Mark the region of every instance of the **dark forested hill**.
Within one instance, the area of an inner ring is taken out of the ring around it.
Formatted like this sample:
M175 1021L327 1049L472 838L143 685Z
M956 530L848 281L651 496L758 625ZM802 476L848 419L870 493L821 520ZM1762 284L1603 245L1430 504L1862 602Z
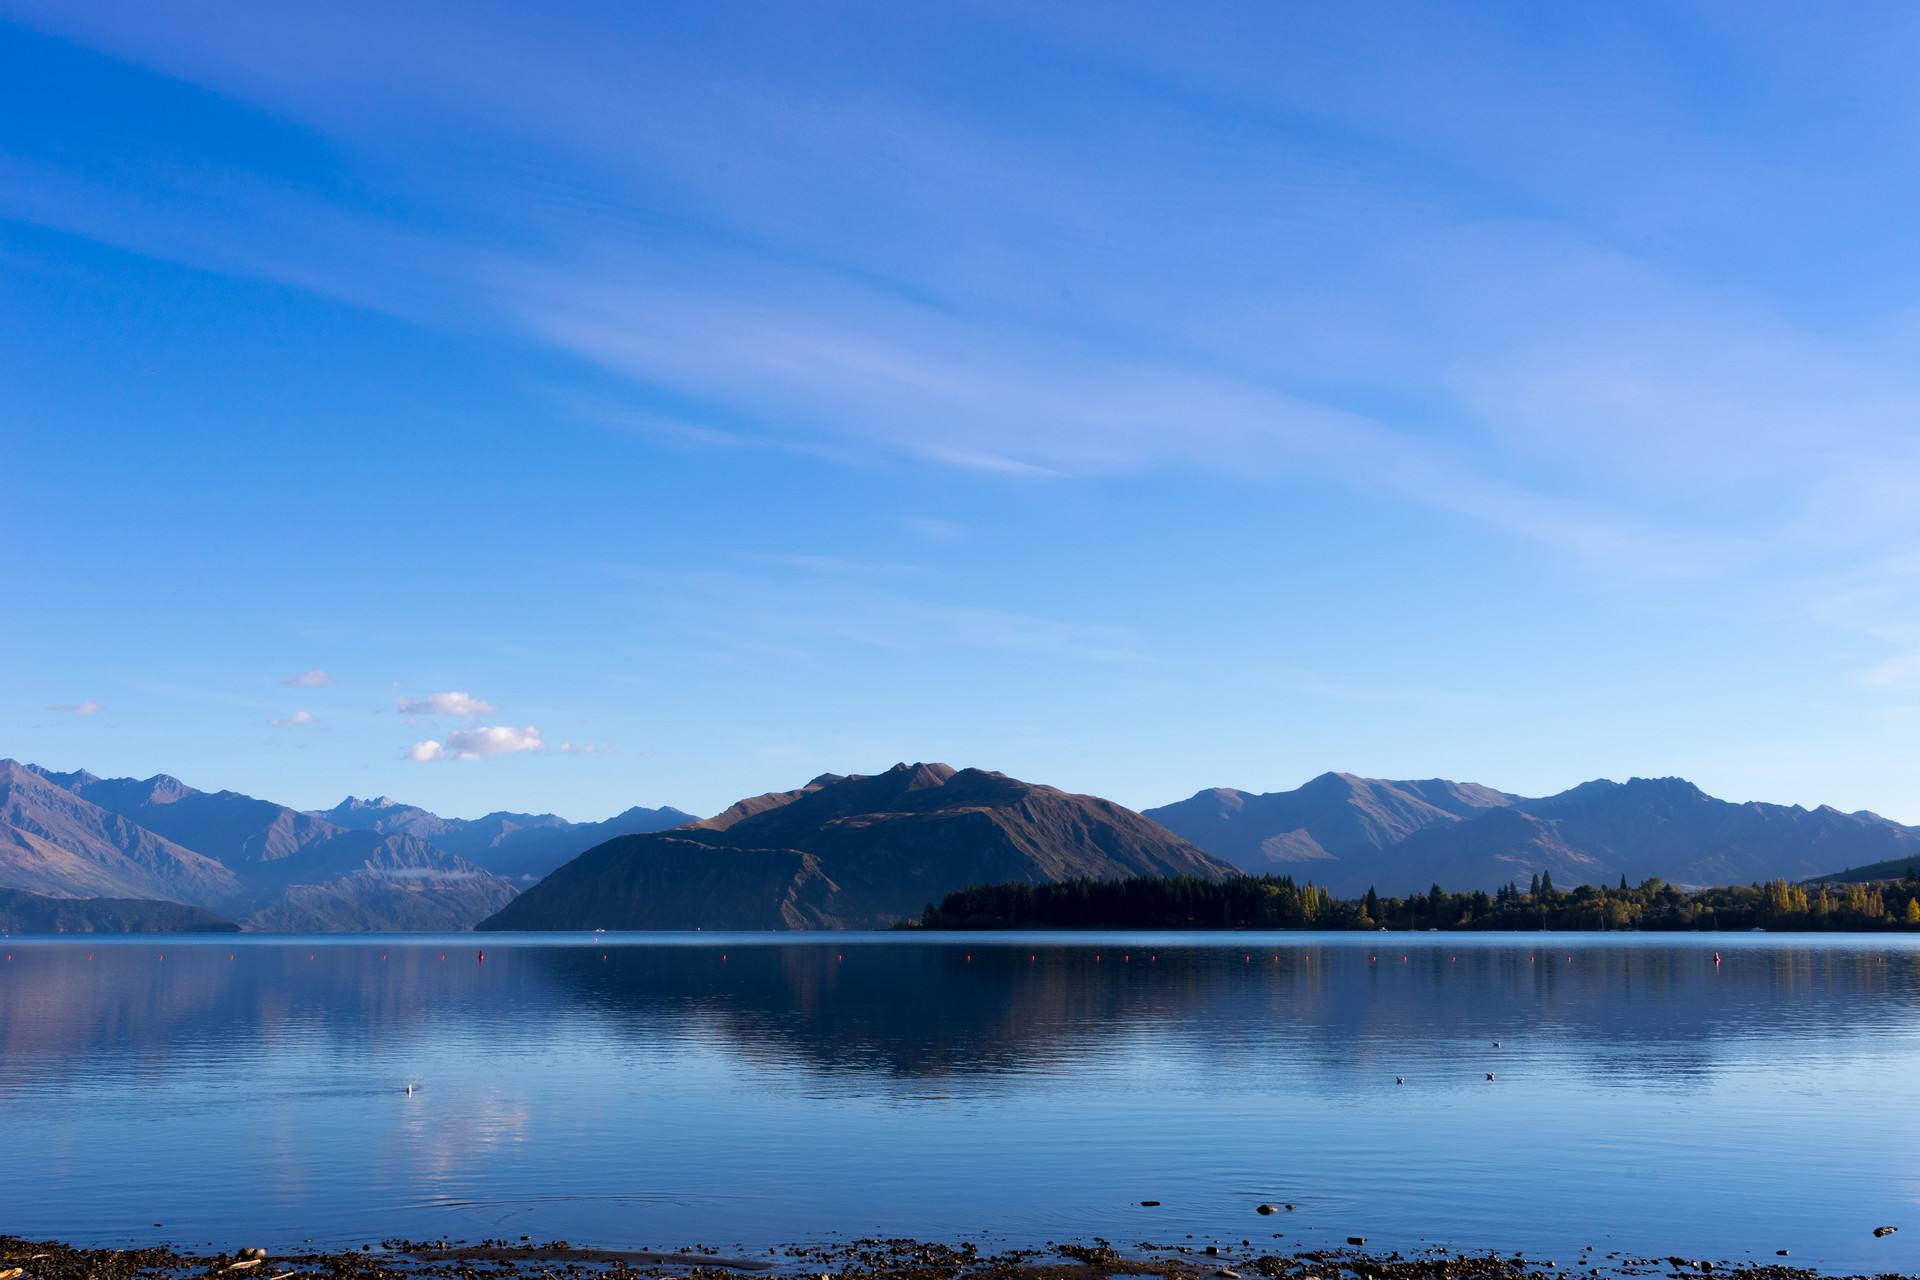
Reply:
M0 888L0 933L18 934L41 933L212 933L239 932L239 925L196 907L157 900L106 898L54 898Z
M1012 880L1038 882L1178 874L1210 879L1229 874L1231 869L1147 819L1112 802L1024 782L998 773L933 764L898 765L875 776L823 777L798 790L741 803L723 822L610 841L567 864L481 926L490 929L785 929L881 927L919 912L926 902L965 885Z

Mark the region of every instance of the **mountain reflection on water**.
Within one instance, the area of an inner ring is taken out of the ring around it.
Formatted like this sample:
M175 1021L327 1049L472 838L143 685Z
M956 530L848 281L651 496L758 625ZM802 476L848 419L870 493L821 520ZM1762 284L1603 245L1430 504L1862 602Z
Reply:
M36 1160L0 1163L0 1230L76 1238L256 1242L533 1233L615 1245L764 1244L870 1231L1015 1241L1101 1234L1119 1240L1273 1234L1303 1248L1365 1233L1375 1244L1764 1255L1844 1269L1912 1270L1911 1244L1871 1238L1873 1225L1900 1223L1920 1194L1920 1116L1907 1101L1920 1055L1920 951L1901 938L1145 934L1100 936L589 937L12 939L0 978L0 1129ZM1251 1216L1263 1199L1299 1204L1283 1221Z

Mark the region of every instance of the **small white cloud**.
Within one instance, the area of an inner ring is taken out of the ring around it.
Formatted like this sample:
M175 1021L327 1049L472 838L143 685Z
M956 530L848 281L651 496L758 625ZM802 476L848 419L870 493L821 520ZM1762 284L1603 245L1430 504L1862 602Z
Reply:
M101 710L101 706L98 702L90 700L73 704L49 704L45 709L49 711L62 712L79 716L91 716L96 714Z
M315 718L310 711L301 709L284 718L269 719L268 724L273 727L286 728L310 725L316 722Z
M450 691L430 694L422 698L396 697L396 705L403 714L417 716L445 715L450 716L471 716L498 712L498 706L463 691Z
M302 687L320 687L332 684L332 678L328 672L317 668L286 677L280 683L287 686Z
M544 746L539 730L533 726L518 728L510 726L475 726L450 733L444 743L436 740L424 740L413 745L407 753L409 759L422 762L447 759L470 760L542 750Z
M614 748L607 744L563 742L553 749L561 754L576 755L609 755L614 754Z
M543 745L538 728L531 726L517 728L506 726L479 726L472 728L459 730L449 735L446 746L463 759L474 759L484 756L503 755L541 749Z

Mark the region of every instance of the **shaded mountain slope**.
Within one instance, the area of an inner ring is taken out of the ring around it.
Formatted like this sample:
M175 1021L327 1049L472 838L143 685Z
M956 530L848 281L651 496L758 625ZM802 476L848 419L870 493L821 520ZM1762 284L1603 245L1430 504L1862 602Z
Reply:
M1145 813L1214 854L1252 873L1289 873L1349 897L1373 888L1392 895L1421 891L1436 883L1451 891L1488 889L1547 873L1563 889L1584 882L1640 882L1654 875L1690 887L1783 878L1799 880L1867 863L1920 859L1920 832L1866 812L1719 800L1680 778L1596 780L1548 797L1528 799L1480 786L1441 780L1387 781L1327 773L1290 792L1253 795L1223 788Z
M1907 857L1899 857L1859 866L1852 866L1813 878L1812 883L1846 884L1879 881L1920 879L1920 854Z
M956 770L944 764L900 764L877 776L824 777L769 804L763 796L728 811L724 827L700 824L661 834L626 837L596 848L555 872L481 927L489 929L839 928L880 927L913 914L953 889L973 884L1154 875L1225 876L1231 869L1133 811L1094 797L1079 796L976 769Z
M199 908L172 902L145 899L48 897L10 889L0 889L0 932L15 934L46 933L238 933L240 926Z
M1920 833L1873 815L1752 802L1733 803L1710 796L1685 779L1633 779L1623 783L1599 779L1547 798L1524 800L1471 821L1423 830L1380 852L1370 865L1324 881L1335 893L1357 893L1374 886L1384 893L1414 892L1438 882L1450 890L1493 889L1510 882L1526 885L1533 874L1548 873L1562 889L1581 883L1641 882L1656 876L1682 886L1740 884L1783 878L1796 882L1832 871L1834 867L1900 857L1920 862Z
M1831 872L1835 867L1904 857L1920 861L1920 832L1869 813L1846 813L1824 805L1813 809L1758 802L1733 803L1710 796L1691 783L1680 778L1632 779L1623 784L1600 779L1524 805L1529 811L1555 822L1566 840L1636 882L1654 874L1687 885L1738 884L1777 878L1800 880Z
M1250 874L1288 873L1326 883L1326 875L1340 873L1322 864L1370 861L1373 854L1427 828L1449 826L1511 804L1518 798L1477 784L1441 780L1389 781L1329 771L1291 791L1256 794L1225 788L1203 791L1185 801L1144 811L1145 816Z
M575 823L551 813L537 814L496 811L475 819L444 818L416 806L402 804L383 797L367 801L350 796L332 809L310 815L349 829L414 836L504 878L530 883L589 848L620 835L664 831L695 821L695 815L667 806L656 808L636 806L601 822Z
M783 806L828 786L845 780L842 775L827 773L818 776L800 788L782 792L770 792L742 799L718 814L685 825L722 832L743 820Z
M516 910L513 903L477 927L482 930L631 929L688 930L797 930L847 927L845 913L859 904L842 903L839 887L822 870L819 858L793 849L736 848L668 834L616 838L581 855L520 896L534 899L531 907Z
M61 786L33 768L6 759L0 762L0 886L56 897L114 897L162 899L204 905L226 901L241 891L237 877L225 866L103 808Z
M201 792L165 774L145 779L103 779L84 771L65 774L14 765L0 767L0 786L13 801L0 809L0 885L60 896L123 896L179 901L244 920L252 927L374 930L467 928L511 899L514 887L470 863L410 835L347 830L298 811L231 791ZM326 886L324 913L303 908L317 886ZM134 875L127 864L151 874Z
M304 860L304 855L348 833L339 828L291 808L231 791L201 792L165 774L146 779L99 779L75 789L79 795L177 843L218 860L238 874L265 870L284 880L289 871L275 865Z

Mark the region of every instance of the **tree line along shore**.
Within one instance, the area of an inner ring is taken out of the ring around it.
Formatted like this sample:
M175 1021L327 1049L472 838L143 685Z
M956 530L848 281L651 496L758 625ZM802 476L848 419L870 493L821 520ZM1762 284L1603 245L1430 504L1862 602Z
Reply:
M1554 887L1550 874L1495 890L1450 893L1440 886L1404 897L1381 897L1371 889L1361 898L1336 899L1324 888L1286 876L1243 876L1220 881L1191 877L1077 880L1051 884L1015 883L971 887L951 894L902 927L947 930L1036 929L1312 930L1903 931L1920 931L1920 871L1910 870L1903 879L1847 884L1793 884L1781 879L1759 884L1683 890L1655 876L1637 885Z

